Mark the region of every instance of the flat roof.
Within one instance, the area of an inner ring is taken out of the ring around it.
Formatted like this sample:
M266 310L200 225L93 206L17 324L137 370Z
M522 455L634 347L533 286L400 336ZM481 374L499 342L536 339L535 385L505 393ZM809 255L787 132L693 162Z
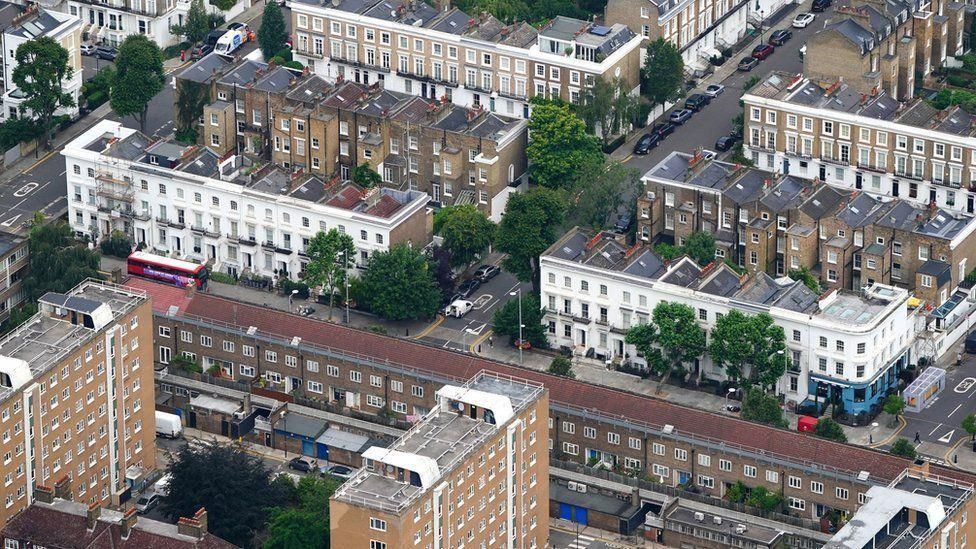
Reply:
M662 518L667 521L672 521L720 534L754 542L766 546L771 546L783 535L782 531L769 528L751 522L746 524L722 515L695 510L679 503Z

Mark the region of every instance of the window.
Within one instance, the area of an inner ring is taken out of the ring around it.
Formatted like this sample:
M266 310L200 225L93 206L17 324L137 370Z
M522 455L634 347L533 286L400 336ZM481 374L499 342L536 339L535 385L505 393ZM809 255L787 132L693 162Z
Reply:
M361 372L355 371L350 371L349 376L351 381L355 383L361 383L362 379L362 375Z
M790 488L801 489L802 485L802 478L795 476L790 476L788 481Z
M837 498L843 500L847 500L849 497L849 490L845 488L837 487L835 493Z
M789 507L793 509L802 511L805 510L805 501L801 499L793 497L789 497Z
M723 471L730 472L731 472L732 468L732 463L730 460L720 459L719 462L719 469Z
M687 450L679 448L675 448L674 454L676 461L687 461Z
M370 545L369 549L387 549L387 544L384 542L379 541L375 540L370 540Z
M824 486L822 482L816 481L810 481L810 492L817 494L823 494Z
M620 436L618 433L608 432L607 437L609 445L610 444L615 444L613 445L619 444L620 440Z
M562 424L562 428L563 432L570 434L574 434L575 432L575 424L571 422L563 421Z
M653 443L652 446L652 450L653 454L663 456L665 453L665 445L664 445L660 443Z
M773 483L778 483L779 472L771 470L766 470L765 475L766 481Z
M750 465L743 465L743 474L747 477L753 478L756 477L757 471L757 467Z

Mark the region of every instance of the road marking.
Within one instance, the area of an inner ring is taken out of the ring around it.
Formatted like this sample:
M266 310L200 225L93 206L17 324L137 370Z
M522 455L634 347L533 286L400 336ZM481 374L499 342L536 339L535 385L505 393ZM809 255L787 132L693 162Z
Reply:
M493 296L490 294L482 294L473 301L473 309L480 309L483 307L493 299Z
M929 436L933 435L941 426L942 428L942 423L939 423L936 427L932 429L928 435Z
M10 227L23 215L19 214L5 221L3 221L0 225L7 227Z
M426 328L419 334L414 337L415 340L423 338L443 323L446 317L443 315L438 315L438 319Z
M35 182L29 182L21 187L13 193L14 197L20 198L25 196L33 191L38 188L39 184Z
M968 392L973 386L976 382L976 378L971 377L967 377L957 384L954 389L955 392L960 394Z
M961 409L962 404L959 404L953 411L949 413L947 417L951 417L960 407Z
M469 349L472 354L477 354L477 348L487 339L493 335L493 331L489 329L488 331L476 339L471 345Z
M632 159L634 155L632 154L630 154L621 160L621 163L625 163Z
M953 434L954 436L955 429L953 429L938 439L939 442L948 444L952 439Z
M470 332L470 335L480 335L483 330L487 327L487 323L481 323L481 324L477 329L469 328L465 328L465 332Z

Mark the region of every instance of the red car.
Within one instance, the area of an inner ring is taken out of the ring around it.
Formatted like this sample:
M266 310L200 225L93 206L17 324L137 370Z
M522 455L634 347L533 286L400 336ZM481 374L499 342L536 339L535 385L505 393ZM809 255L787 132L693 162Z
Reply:
M774 51L774 46L767 44L762 44L755 47L752 52L752 57L757 58L755 59L763 60L770 56Z

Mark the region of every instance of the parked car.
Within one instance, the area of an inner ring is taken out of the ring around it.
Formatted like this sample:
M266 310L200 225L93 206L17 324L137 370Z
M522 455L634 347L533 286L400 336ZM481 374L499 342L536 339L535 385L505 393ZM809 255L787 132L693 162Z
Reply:
M712 84L707 86L704 92L707 95L714 98L722 94L725 90L725 86L720 84Z
M693 94L687 98L684 105L686 109L696 112L700 111L711 102L711 96L704 94Z
M760 44L755 47L752 51L752 56L758 60L763 60L769 57L775 50L773 46L766 44Z
M965 340L965 351L968 353L972 353L976 354L976 331L974 331L968 335Z
M651 127L650 133L655 133L659 135L661 140L663 140L669 135L674 132L676 126L669 122L660 122Z
M776 46L781 46L785 43L792 38L792 32L787 29L781 29L772 32L769 39L769 44Z
M811 12L821 12L825 11L828 7L832 5L833 1L831 0L813 0L811 8Z
M815 15L812 13L801 13L794 18L792 22L792 28L804 28L810 25L815 19Z
M759 60L754 57L745 57L738 63L737 70L747 72L752 70L759 64Z
M190 58L194 60L199 59L204 57L213 51L213 45L203 43L197 45L192 48L190 54Z
M693 111L686 109L679 109L672 112L669 117L669 120L673 123L677 125L681 125L692 117Z
M85 43L80 46L80 53L83 55L92 55L95 50L95 45Z
M660 142L661 136L657 133L646 133L636 142L633 151L637 155L645 155Z
M108 46L96 46L92 55L100 59L104 60L113 61L116 59L118 51L116 48Z
M715 149L718 151L727 151L734 145L735 139L730 136L725 135L718 138L715 143Z
M462 317L473 308L473 303L470 301L459 299L452 302L445 310L445 315L460 318Z
M137 501L135 505L135 509L138 514L143 514L147 513L157 506L161 499L158 494L150 492L142 495Z
M494 265L489 265L485 264L478 267L473 276L477 278L483 282L486 282L494 277L500 273L500 268Z
M625 233L630 227L632 222L632 218L630 212L626 212L618 215L618 217L614 227L615 232L620 233Z
M345 480L350 478L354 475L355 471L348 467L340 465L334 465L327 468L323 471L323 474L326 475Z
M203 43L211 46L211 51L221 37L226 33L228 29L222 29L218 28L210 31L204 39Z
M302 457L295 457L288 462L288 468L291 469L302 472L308 472L312 471L313 467L311 462L307 460Z
M481 281L476 278L472 278L461 283L457 288L457 292L460 297L465 299L470 297L481 286Z

